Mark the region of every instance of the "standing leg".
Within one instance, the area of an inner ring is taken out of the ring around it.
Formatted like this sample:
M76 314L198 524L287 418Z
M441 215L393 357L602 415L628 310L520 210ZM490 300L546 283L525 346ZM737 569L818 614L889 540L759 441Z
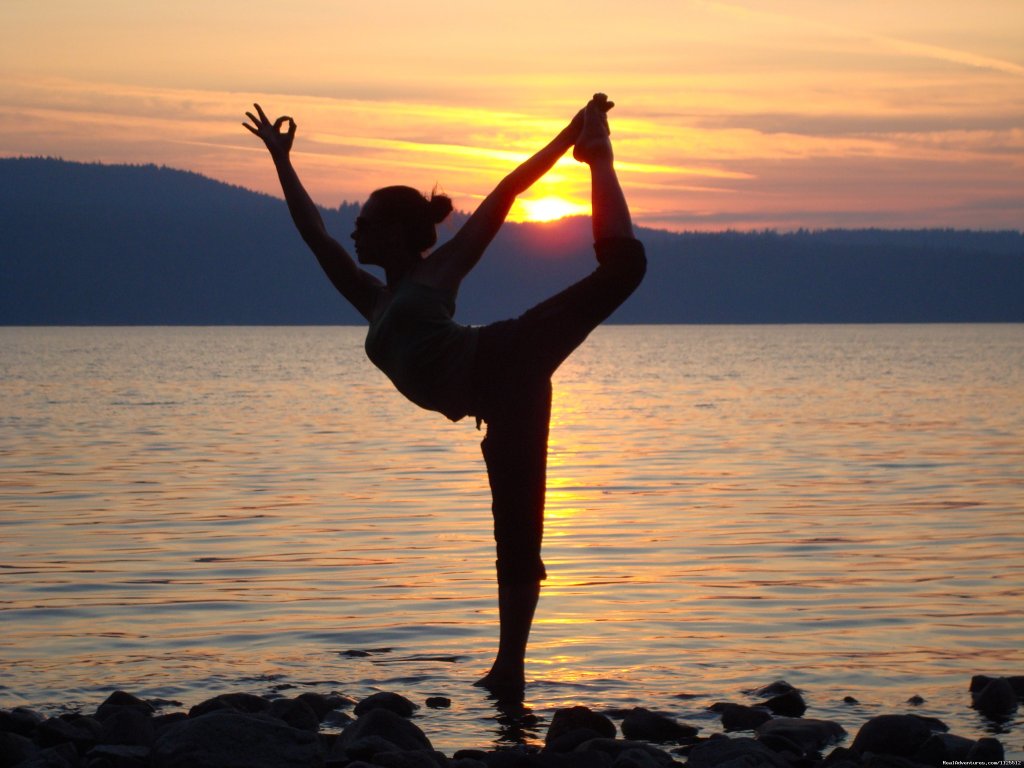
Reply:
M540 555L543 526L548 431L551 403L550 377L567 356L637 288L647 267L643 246L633 238L631 218L615 172L605 113L610 106L603 94L597 94L585 111L584 125L574 155L591 167L595 247L599 265L592 274L514 320L492 325L482 331L477 363L481 389L487 395L477 414L488 422L488 432L482 446L491 485L497 555L500 627L499 649L491 670L476 684L488 688L500 698L522 698L525 680L524 659L542 580L547 576Z
M539 600L540 581L518 583L498 583L498 601L500 621L499 649L491 669L476 685L486 688L498 699L504 701L522 700L525 690L525 655L536 607Z
M546 475L547 443L551 401L550 381L521 379L516 393L503 403L505 407L491 417L482 447L492 493L492 506L497 554L498 597L500 625L499 648L491 670L477 684L490 690L501 699L522 699L525 682L525 654L540 589L540 582L547 576L541 556Z

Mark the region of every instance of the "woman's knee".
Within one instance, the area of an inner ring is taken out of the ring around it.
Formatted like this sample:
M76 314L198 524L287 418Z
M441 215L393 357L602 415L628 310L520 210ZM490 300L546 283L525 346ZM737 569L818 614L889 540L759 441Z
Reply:
M502 557L499 552L499 556L495 563L498 583L503 585L534 584L548 579L545 565L539 554L535 557L528 558L518 557Z
M638 287L646 273L647 263L644 245L637 240L630 238L606 238L595 243L595 252L602 269L614 276L617 286L630 293Z

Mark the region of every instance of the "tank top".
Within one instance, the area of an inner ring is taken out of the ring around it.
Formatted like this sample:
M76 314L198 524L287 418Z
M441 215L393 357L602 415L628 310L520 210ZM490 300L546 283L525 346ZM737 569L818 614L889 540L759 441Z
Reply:
M392 382L403 395L420 407L439 412L455 422L469 414L472 392L471 375L478 337L478 328L458 324L453 319L455 308L455 294L449 291L421 284L407 278L396 287L388 307L371 321L364 346L367 356Z

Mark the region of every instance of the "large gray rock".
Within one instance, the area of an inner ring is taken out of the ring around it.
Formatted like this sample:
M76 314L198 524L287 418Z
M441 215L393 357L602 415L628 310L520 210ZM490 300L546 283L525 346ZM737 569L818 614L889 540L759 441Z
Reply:
M538 754L523 758L525 762L520 764L538 768L611 768L618 764L611 755L603 752L577 752L557 753L545 751ZM577 729L576 733L588 729ZM494 767L484 763L489 768Z
M614 738L616 734L616 729L614 724L609 718L602 714L594 712L585 706L576 706L556 710L552 717L545 739L545 744L549 747L567 733L582 729L586 729L594 733L596 737Z
M636 751L645 753L657 766L670 766L676 764L671 755L664 751L643 742L608 738L599 738L585 742L577 747L574 751L578 753L603 753L612 757L616 763L624 753Z
M645 750L635 749L628 749L618 754L612 764L612 768L662 768L663 763Z
M21 762L26 761L37 753L38 749L28 737L15 733L0 731L0 768L12 768Z
M98 708L95 715L97 720L103 721L113 714L129 708L147 716L154 714L155 708L149 703L129 693L119 690L111 694Z
M991 682L999 678L982 675L976 675L972 677L970 684L970 691L972 694L978 692ZM1024 698L1024 676L1010 676L1003 678L1008 681L1018 698Z
M764 723L756 729L757 737L771 747L770 738L782 738L798 746L802 754L819 752L826 747L836 743L846 736L846 731L841 725L833 721L798 718L777 718Z
M994 678L989 680L977 690L972 692L972 706L990 718L999 719L1013 714L1016 710L1018 705L1017 696L1010 681L1005 678Z
M16 768L77 768L80 764L79 754L74 746L68 742L39 751L24 762L18 764Z
M397 693L387 692L379 692L362 699L354 708L355 715L359 717L375 709L385 709L404 717L411 717L419 707L413 702Z
M514 746L499 748L493 751L485 752L480 760L489 768L537 768L540 755L533 749L520 744ZM556 754L550 757L561 757Z
M323 765L323 754L317 734L293 728L274 718L265 715L241 713L232 711L213 711L208 714L186 720L167 727L157 738L152 754L154 768L316 768Z
M281 699L273 701L266 714L281 720L294 728L315 732L318 732L321 719L307 701L300 698L294 699Z
M271 705L270 701L260 696L246 693L230 693L219 695L193 706L188 713L190 718L198 717L216 711L229 711L245 713L258 713L265 712Z
M933 766L941 767L947 761L964 761L977 742L966 738L944 733L933 733L929 737L914 754L913 759L917 762Z
M807 706L799 691L792 690L768 699L760 704L775 714L787 717L800 717L806 712Z
M447 761L443 756L427 751L399 751L397 752L382 752L374 756L373 765L383 768L447 768Z
M990 763L1001 762L1005 759L1005 754L1003 746L997 739L990 737L983 737L976 742L967 755L967 761L973 761Z
M745 692L754 696L766 696L773 697L786 694L792 692L797 692L800 690L783 680L779 680L757 689Z
M949 731L939 720L911 715L879 715L866 722L860 729L851 746L852 751L859 754L870 753L909 757L913 756L935 731Z
M668 716L640 707L636 707L626 714L622 723L622 732L625 739L648 741L656 743L680 743L693 740L699 731L696 727L680 723Z
M332 758L345 758L347 750L352 744L360 739L373 736L382 738L392 743L401 751L416 751L421 750L434 751L428 738L420 728L405 718L387 709L372 709L344 728L334 744L329 755Z
M688 763L689 768L791 768L790 763L774 751L753 739L744 737L739 738L719 737L710 739L696 746L689 752Z
M577 728L564 733L547 741L544 747L545 753L572 753L580 745L584 743L596 739L605 738L607 737L589 728Z
M376 755L389 752L402 752L401 748L386 738L376 735L366 735L348 742L343 748L338 748L336 740L328 752L332 761L341 759L353 761L359 760L372 761Z
M26 707L17 707L12 710L0 710L0 732L10 732L25 736L31 736L35 730L45 719L42 715Z
M151 715L143 710L128 706L122 706L115 708L108 708L102 721L102 730L98 740L100 744L150 747L156 739L156 730Z
M143 746L125 745L99 745L88 752L86 766L102 766L102 768L149 768L151 751L149 748Z
M487 764L481 760L469 757L453 758L449 762L449 768L488 768Z
M720 714L723 728L728 731L753 730L774 717L770 711L762 707L754 707L733 703L721 702L713 705L709 709Z
M349 707L354 706L355 702L349 698L335 693L329 694L322 694L314 692L305 692L295 698L307 704L316 714L319 720L323 721L327 715L333 711Z
M99 741L102 730L102 725L92 717L69 714L48 719L38 726L34 735L34 740L41 746L45 748L68 744L72 744L81 752L85 752Z

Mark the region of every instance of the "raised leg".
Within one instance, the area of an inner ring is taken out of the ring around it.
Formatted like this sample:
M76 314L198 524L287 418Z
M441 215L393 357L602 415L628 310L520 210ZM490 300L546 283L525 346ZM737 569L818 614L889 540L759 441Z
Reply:
M518 334L525 338L533 359L549 376L584 341L589 333L612 314L637 288L647 270L643 245L635 240L629 209L616 174L606 115L611 106L604 94L596 94L584 110L584 122L574 152L575 157L590 166L592 182L592 225L599 268L590 275L526 312L515 321Z
M604 94L597 93L584 110L584 124L574 150L574 158L590 165L592 184L592 217L595 242L609 238L630 238L634 237L629 209L614 168L614 157L606 114L612 105Z

